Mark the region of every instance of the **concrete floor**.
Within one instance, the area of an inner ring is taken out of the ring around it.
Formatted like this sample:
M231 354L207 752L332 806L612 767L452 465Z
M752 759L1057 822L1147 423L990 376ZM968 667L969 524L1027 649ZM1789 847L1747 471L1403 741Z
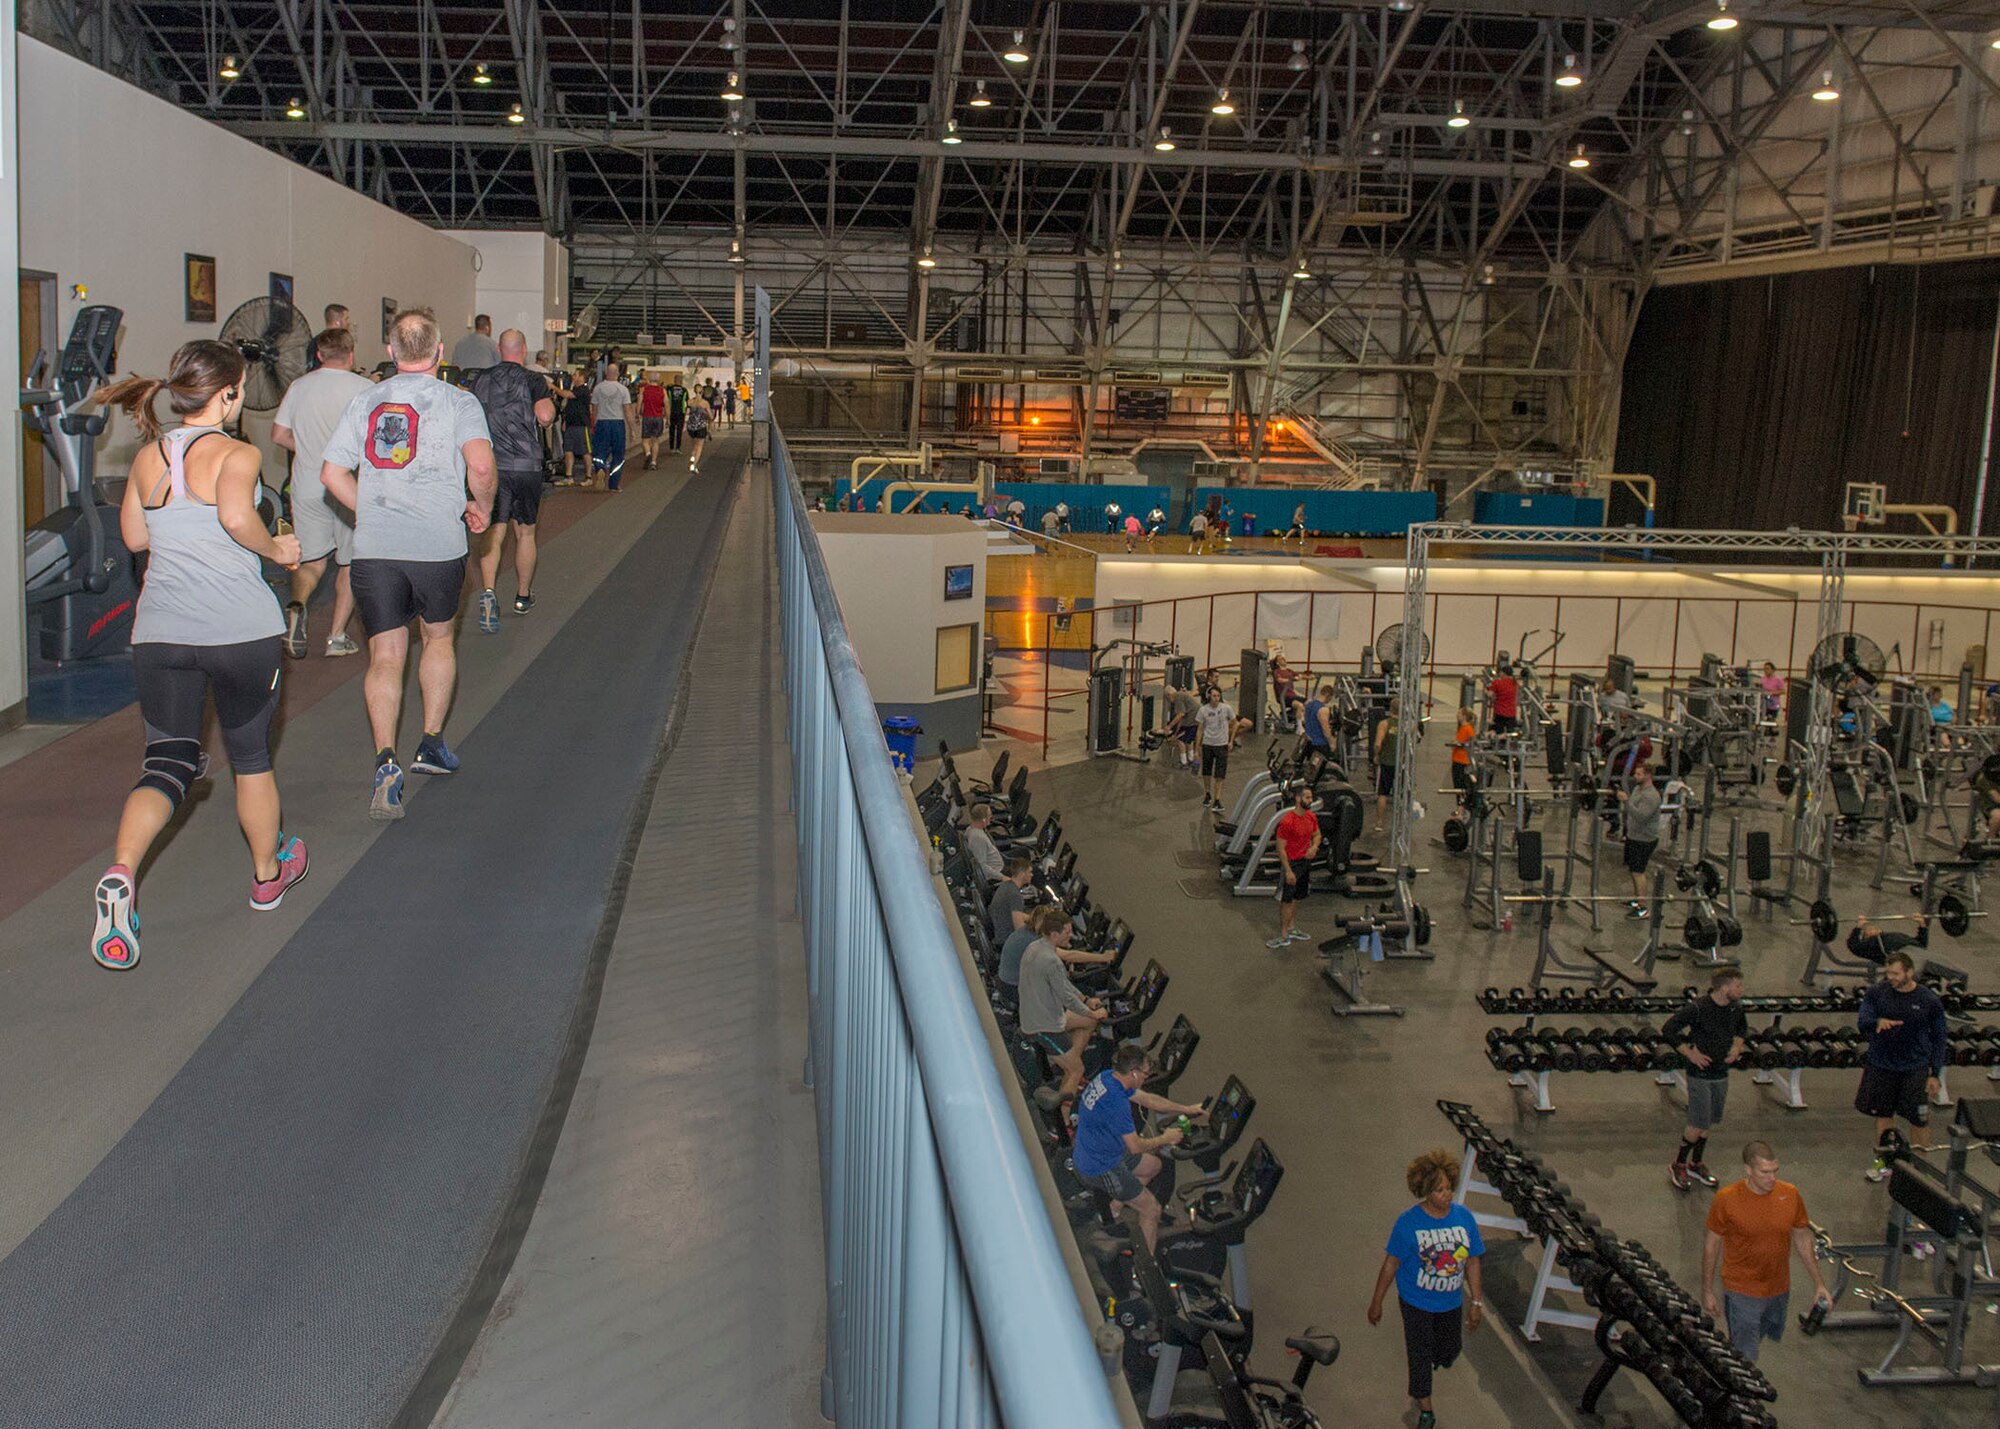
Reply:
M1058 807L1095 899L1136 928L1138 957L1159 957L1174 979L1154 1025L1186 1011L1204 1039L1179 1092L1205 1096L1236 1072L1260 1100L1250 1131L1267 1139L1288 1171L1269 1211L1250 1233L1251 1279L1259 1323L1258 1365L1283 1372L1280 1338L1310 1323L1334 1329L1345 1345L1340 1363L1314 1380L1309 1397L1330 1425L1413 1423L1403 1391L1403 1352L1393 1313L1372 1330L1363 1317L1389 1223L1408 1204L1402 1168L1429 1147L1460 1148L1435 1103L1440 1097L1471 1103L1500 1133L1543 1155L1609 1229L1643 1242L1689 1286L1697 1282L1708 1192L1675 1193L1664 1175L1684 1117L1677 1102L1641 1074L1556 1077L1554 1114L1536 1114L1484 1060L1483 1032L1504 1021L1479 1012L1473 997L1482 986L1526 983L1536 954L1533 920L1518 919L1513 933L1474 931L1461 908L1465 868L1434 843L1435 818L1424 831L1419 891L1437 922L1430 963L1388 963L1369 980L1369 992L1408 1009L1405 1018L1337 1019L1312 943L1266 951L1277 913L1270 901L1190 897L1181 887L1215 877L1176 858L1211 846L1194 779L1167 767L1110 759L1054 766L1030 779L1037 815ZM1438 1386L1440 1420L1454 1427L1578 1422L1651 1427L1676 1422L1653 1390L1621 1373L1595 1421L1571 1410L1598 1361L1587 1332L1544 1328L1542 1344L1528 1345L1517 1330L1532 1279L1516 1236L1492 1232L1487 1262L1489 1322ZM1816 1220L1842 1240L1880 1235L1887 1192L1863 1179L1873 1132L1851 1108L1854 1072L1806 1071L1807 1110L1793 1111L1739 1079L1709 1161L1725 1179L1744 1139L1770 1139ZM1851 1330L1804 1340L1795 1331L1763 1356L1784 1426L1956 1426L1995 1423L1995 1393L1973 1389L1868 1389L1854 1375L1887 1351L1889 1333ZM1750 922L1741 954L1752 994L1794 992L1809 948L1805 930ZM1994 935L1976 930L1941 955L1975 970L1975 989L1990 989ZM1977 1314L1968 1360L2000 1361L2000 1333L1992 1316ZM1305 904L1300 926L1321 934L1350 902L1328 896ZM1621 917L1609 920L1614 962L1636 953L1643 933ZM1444 783L1442 739L1424 749L1426 774ZM1901 911L1908 898L1892 884L1875 901L1876 911ZM1558 929L1558 945L1578 946L1587 927L1580 919ZM1668 962L1660 967L1664 990L1692 981ZM1256 768L1259 738L1239 769Z

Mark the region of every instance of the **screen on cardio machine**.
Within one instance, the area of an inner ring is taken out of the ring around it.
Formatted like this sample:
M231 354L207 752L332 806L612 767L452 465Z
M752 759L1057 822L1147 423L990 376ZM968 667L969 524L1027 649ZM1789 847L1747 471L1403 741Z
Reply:
M1225 1147L1234 1143L1255 1104L1245 1085L1238 1077L1232 1073L1208 1110L1209 1128L1216 1140Z
M93 305L79 310L61 355L57 376L59 383L73 399L80 398L110 376L115 369L117 332L122 322L122 310L108 305Z
M1252 1144L1232 1185L1232 1196L1241 1211L1248 1212L1260 1209L1267 1204L1283 1174L1283 1167L1261 1138Z

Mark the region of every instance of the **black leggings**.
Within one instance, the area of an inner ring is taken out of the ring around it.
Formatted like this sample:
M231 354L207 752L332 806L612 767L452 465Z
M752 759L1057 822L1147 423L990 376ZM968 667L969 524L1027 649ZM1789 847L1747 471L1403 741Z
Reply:
M1404 1323L1404 1333L1408 1365L1408 1392L1411 1399L1421 1401L1432 1396L1433 1369L1448 1369L1459 1355L1462 1345L1462 1306L1439 1312L1426 1311L1399 1301Z
M232 770L239 775L271 772L269 733L278 704L282 637L275 635L263 639L217 646L146 643L131 646L139 701L149 744L199 742L205 700L211 690ZM150 775L140 783L152 788ZM161 789L178 802L178 794Z

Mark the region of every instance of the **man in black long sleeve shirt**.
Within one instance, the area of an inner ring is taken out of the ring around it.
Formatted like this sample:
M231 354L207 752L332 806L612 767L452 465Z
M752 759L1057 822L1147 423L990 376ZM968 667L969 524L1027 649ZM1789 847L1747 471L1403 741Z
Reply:
M1943 1003L1934 990L1917 983L1914 961L1907 951L1891 952L1885 963L1884 978L1865 992L1858 1013L1858 1027L1871 1040L1855 1103L1856 1109L1877 1121L1877 1155L1866 1176L1873 1181L1885 1180L1889 1173L1883 1142L1898 1115L1912 1127L1911 1143L1927 1147L1930 1104L1937 1093L1949 1046Z
M1917 915L1914 919L1917 930L1915 936L1899 933L1885 933L1865 916L1858 918L1847 940L1847 948L1850 954L1860 959L1881 966L1894 953L1910 947L1928 949L1928 922L1925 916Z
M1728 1068L1742 1055L1747 1037L1747 1019L1739 1004L1745 990L1739 969L1719 969L1713 975L1709 994L1684 1004L1662 1027L1662 1039L1678 1050L1687 1063L1688 1120L1670 1170L1670 1182L1676 1190L1687 1191L1695 1180L1712 1187L1718 1183L1703 1162L1708 1131L1719 1122L1726 1102Z

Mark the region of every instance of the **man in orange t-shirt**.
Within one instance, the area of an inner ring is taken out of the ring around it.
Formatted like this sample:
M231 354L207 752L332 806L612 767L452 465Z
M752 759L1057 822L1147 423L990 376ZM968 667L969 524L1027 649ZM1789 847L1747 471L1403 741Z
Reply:
M1831 1305L1831 1298L1815 1256L1807 1213L1797 1186L1777 1179L1778 1161L1769 1143L1755 1139L1744 1148L1744 1179L1717 1192L1707 1214L1702 1277L1702 1305L1712 1319L1723 1321L1738 1355L1754 1364L1762 1339L1781 1340L1789 1310L1791 1253L1796 1250L1814 1282L1816 1303ZM1723 1295L1718 1305L1714 1285L1719 1262Z

